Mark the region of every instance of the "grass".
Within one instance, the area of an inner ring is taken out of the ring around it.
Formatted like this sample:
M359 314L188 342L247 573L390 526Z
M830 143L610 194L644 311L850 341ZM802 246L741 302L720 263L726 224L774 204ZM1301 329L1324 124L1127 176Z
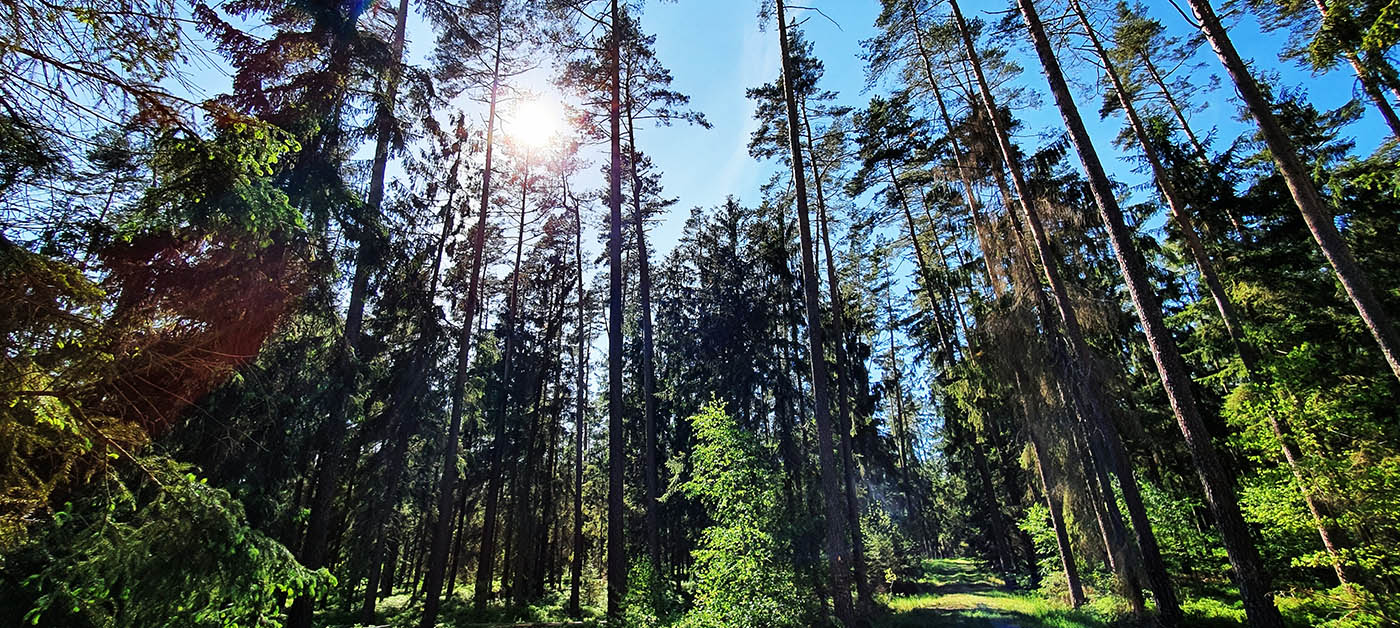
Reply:
M976 561L965 559L924 560L923 574L917 581L920 593L913 595L886 595L880 599L887 612L873 622L876 628L1113 628L1135 625L1127 615L1121 600L1113 596L1103 596L1076 610L1060 600L1048 597L1041 592L1017 589Z
M923 576L917 579L921 589L932 589L915 595L883 596L881 600L888 612L874 622L877 628L939 628L1095 628L1109 625L1087 611L1076 610L1034 592L1009 590L1003 579L991 574L974 561L962 559L925 560Z
M904 584L905 590L915 589L919 592L905 595L881 594L876 598L882 608L873 619L873 628L1133 628L1152 625L1150 617L1137 621L1130 614L1123 599L1110 594L1092 593L1090 603L1077 609L1041 591L1017 589L976 561L964 559L924 560L920 577ZM461 627L524 621L556 621L564 618L565 598L555 593L531 606L517 607L494 603L477 612L467 596L468 587L459 587L455 595L444 602L439 627ZM1198 587L1178 590L1183 596L1184 625L1193 628L1242 628L1248 624L1234 591ZM1372 628L1381 624L1355 621L1324 592L1295 592L1277 599L1289 627L1300 628L1325 624L1331 628ZM397 628L414 628L421 613L421 600L412 605L407 594L399 594L379 602L376 625ZM585 621L596 622L601 614L601 594L590 589L585 597ZM322 625L340 628L356 625L354 616L331 611L321 614Z
M874 628L1126 628L1151 624L1151 618L1134 619L1122 598L1108 594L1093 595L1090 603L1077 609L1040 591L1015 589L975 561L963 559L925 560L922 575L913 583L920 592L909 595L881 595L882 614L874 620ZM1194 628L1242 628L1248 624L1236 592L1227 588L1196 587L1189 590L1179 589L1185 598L1182 603L1184 625ZM1347 623L1346 614L1337 612L1326 593L1306 595L1297 592L1277 598L1287 625L1296 628L1317 625L1326 619L1342 621L1329 625L1337 628L1372 625L1361 623Z
M1074 611L1033 594L987 591L972 593L926 594L889 600L887 604L893 613L875 625L885 628L924 627L1028 628L1088 628L1108 625L1080 611Z
M565 610L567 594L551 593L533 605L516 606L493 602L480 609L475 608L469 596L470 587L459 586L451 597L444 598L437 625L444 627L468 627L526 622L548 622L565 621L569 619ZM422 598L414 602L407 593L400 593L378 601L375 622L369 625L397 628L415 628L422 614ZM358 613L345 613L336 608L319 613L319 624L331 628L350 628L365 625L358 622ZM598 608L585 604L583 610L585 625L592 625L601 612Z

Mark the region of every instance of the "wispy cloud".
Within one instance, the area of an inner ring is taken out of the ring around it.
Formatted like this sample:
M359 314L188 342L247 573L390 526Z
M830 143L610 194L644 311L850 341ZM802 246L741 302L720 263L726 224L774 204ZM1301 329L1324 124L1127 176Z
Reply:
M760 176L760 170L748 154L747 146L750 135L759 125L752 115L752 107L743 94L743 89L762 84L777 76L780 62L780 50L774 33L760 31L753 20L736 25L744 30L741 52L733 69L736 87L737 109L731 119L741 122L726 130L728 136L724 139L732 148L729 158L721 168L715 182L715 189L740 194L746 194L756 191Z

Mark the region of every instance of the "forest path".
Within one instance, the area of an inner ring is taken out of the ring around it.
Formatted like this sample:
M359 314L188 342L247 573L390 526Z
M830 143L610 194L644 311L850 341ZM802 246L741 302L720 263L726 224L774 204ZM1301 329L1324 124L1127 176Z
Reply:
M1035 591L1008 589L1003 580L986 570L977 562L965 559L940 559L925 562L925 576L912 583L897 583L894 589L902 592L887 596L883 601L892 613L875 620L875 628L1098 628L1102 624L1074 612L1062 604L1045 598Z

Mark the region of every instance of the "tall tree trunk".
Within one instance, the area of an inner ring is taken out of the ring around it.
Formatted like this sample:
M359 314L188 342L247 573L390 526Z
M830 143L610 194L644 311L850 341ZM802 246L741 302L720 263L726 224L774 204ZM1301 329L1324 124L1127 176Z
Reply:
M465 542L466 530L466 524L469 519L468 500L468 493L470 489L465 483L459 482L457 503L454 507L457 520L454 527L455 531L452 538L449 565L445 573L445 597L451 598L454 594L457 583L461 559Z
M607 540L607 616L609 624L620 623L622 619L622 604L627 588L627 561L624 531L623 484L625 445L623 429L623 290L621 186L622 157L621 152L620 53L619 0L611 0L609 54L610 74L609 97L610 156L609 181L609 229L608 250L610 274L608 331L609 361L608 393L609 429L609 466Z
M1194 131L1181 106L1166 83L1164 78L1151 56L1151 51L1143 49L1135 50L1153 82L1157 86L1170 110L1191 145L1196 157L1204 163L1209 163L1210 158L1205 147ZM1226 207L1225 212L1231 224L1243 242L1250 243L1251 237L1238 212L1233 208Z
M994 135L1012 179L1034 243L1034 257L1021 238L1022 227L1009 200L1010 194L999 172L996 178L1011 216L1018 244L1031 265L1037 259L1053 296L1063 332L1072 354L1061 375L1069 386L1074 405L1079 414L1092 424L1097 434L1116 436L1117 431L1106 411L1101 395L1104 389L1092 366L1092 354L1085 339L1058 268L1058 263L1052 257L1048 237L1015 156L1005 124L1001 119L965 20L956 0L948 0ZM1181 620L1179 605L1163 564L1153 559L1156 543L1149 524L1135 527L1146 570L1153 586L1162 620L1169 625L1178 625ZM1135 481L1130 474L1120 473L1129 465L1125 458L1120 465L1113 465L1119 471L1120 485L1131 514L1140 510L1140 495ZM1050 307L1038 285L1035 294L1049 330ZM1211 449L1210 460L1215 460Z
M941 117L947 131L947 136L955 158L955 164L959 172L959 177L964 190L964 198L973 222L979 245L982 252L987 280L992 289L994 296L998 296L1005 291L1005 279L998 273L993 261L994 253L987 240L987 226L981 214L977 197L968 174L969 168L954 133L952 122L940 92L934 88L934 92Z
M1035 408L1036 401L1027 394L1023 371L1018 365L1016 369L1016 384L1023 402L1023 409L1030 424L1027 427L1035 459L1037 476L1045 496L1061 562L1061 567L1065 575L1071 603L1076 608L1087 602L1063 516L1063 502L1057 490L1049 481L1046 462L1044 457L1048 453L1036 428L1042 423L1039 413Z
M886 162L895 196L904 216L909 237L914 250L919 273L920 283L930 304L930 308L934 316L935 327L946 354L942 359L946 361L956 360L955 345L955 335L950 318L945 316L938 296L935 292L935 282L930 263L927 258L906 194L892 162Z
M461 422L465 407L465 386L470 364L470 348L483 290L481 276L484 263L484 244L490 200L495 121L499 82L502 43L500 19L498 15L493 80L490 95L482 188L477 224L473 233L472 263L466 306L458 344L457 361L450 397L451 406L449 429L444 447L442 476L439 485L437 522L434 527L425 586L425 603L421 626L427 628L435 626L440 600L450 534L451 510L457 481L456 462ZM482 589L478 581L476 590L479 595Z
M1206 148L1197 136L1185 115L1185 111L1173 94L1173 90L1166 84L1165 79L1151 57L1150 50L1137 50L1144 63L1144 67L1162 94L1170 110L1199 158L1205 160L1209 158Z
M345 443L348 406L355 389L357 356L374 247L368 240L370 236L369 218L378 213L383 199L388 155L388 143L402 54L407 0L400 0L392 48L394 60L385 83L385 97L386 109L379 112L375 155L367 204L357 217L360 232L342 342L337 352L337 371L341 380L330 410L322 456L316 469L316 477L307 530L299 557L301 563L312 568L320 568L325 563L334 498L338 485ZM296 598L289 613L288 624L291 628L309 628L312 622L314 601L310 596L303 595Z
M1185 204L1181 199L1149 137L1132 99L1126 90L1116 69L1109 58L1078 0L1071 0L1070 5L1077 15L1096 54L1100 59L1111 81L1131 127L1152 169L1155 179L1182 233L1188 249L1198 267L1247 372L1253 377L1258 375L1257 352L1244 337L1238 319L1238 315L1208 255L1197 234ZM1333 538L1334 532L1326 523L1320 506L1306 481L1298 460L1299 454L1289 429L1271 412L1268 418L1273 432L1280 442L1283 457L1295 479L1313 518L1324 547L1328 552L1339 582L1351 586ZM1389 106L1382 95L1378 102L1389 111ZM1358 77L1365 77L1358 65Z
M1088 135L1031 0L1018 0L1018 4L1057 105L1080 159L1124 279L1143 328L1165 392L1185 438L1229 556L1247 613L1253 625L1266 628L1282 626L1282 619L1271 599L1269 579L1239 508L1232 484L1219 460L1195 404L1188 372L1164 319L1156 294L1149 282L1144 264L1135 247L1110 183Z
M983 252L984 262L989 284L998 295L1004 288L1002 279L993 267L991 250L987 242L983 222L963 154L954 134L954 128L939 87L940 80L934 72L931 54L924 40L925 34L917 8L909 13L913 23L914 42L918 52L925 77L934 96L941 116L964 190L964 197L974 224L979 245Z
M544 542L540 544L540 556L536 563L537 576L533 593L537 597L543 596L546 583L555 583L558 535L555 499L560 437L562 432L562 417L565 401L566 384L562 359L558 356L563 352L564 344L562 331L568 290L567 284L562 291L558 318L560 327L556 337L555 366L557 373L554 389L554 399L549 406L552 417L549 436L545 477L545 495L542 507L542 521L545 529Z
M967 436L971 441L970 448L983 496L987 499L987 513L991 519L988 523L991 533L992 540L1003 574L1013 574L1015 569L1015 562L1010 543L1012 532L1000 507L998 494L993 483L988 462L983 444L979 439L975 429L969 429Z
M802 274L806 310L819 464L826 519L826 541L830 566L835 615L844 626L852 626L854 619L851 606L849 554L845 539L843 506L833 445L823 327L820 314L820 298L814 259L814 251L800 138L800 123L793 83L790 45L783 0L775 0L781 56L783 89L787 115L787 125L798 216Z
M489 453L490 476L487 483L486 501L474 599L475 606L480 609L490 600L494 570L496 526L503 480L506 470L506 416L512 383L519 300L519 287L525 225L527 220L529 173L529 155L526 151L521 187L520 210L513 268L511 274L511 286L504 323L506 330L505 345L502 357L501 380ZM511 564L506 560L502 562L503 589ZM508 525L512 514L508 511L506 516Z
M1317 191L1309 171L1299 158L1291 140L1274 115L1270 106L1230 39L1208 0L1188 0L1203 33L1213 48L1259 127L1266 144L1302 216L1323 254L1333 268L1336 276L1357 309L1363 323L1374 337L1383 356L1396 378L1400 381L1400 337L1338 229L1324 201Z
M1400 137L1400 119L1390 104L1377 81L1377 77L1364 66L1358 52L1353 49L1346 49L1341 52L1352 68L1363 89L1385 121L1394 136ZM1325 0L1313 0L1313 4L1316 10L1321 24L1327 20L1329 11ZM1396 93L1397 98L1400 98L1400 93Z
M1247 370L1254 372L1257 368L1254 348L1245 339L1238 315L1209 255L1201 241L1187 207L1175 188L1164 165L1152 143L1145 125L1139 116L1133 100L1078 0L1070 0L1070 6L1077 16L1095 53L1099 58L1109 78L1134 135L1150 166L1155 180L1181 233L1189 254L1197 266L1226 328L1228 334Z
M655 390L653 326L649 254L646 243L645 220L641 199L642 187L638 172L637 162L639 154L636 145L633 104L629 90L626 107L626 115L633 211L638 251L640 320L642 335L641 365L644 403L645 452L644 457L645 488L646 492L644 509L648 551L654 574L661 574L659 534L657 515L658 498L656 394Z
M578 295L577 314L578 333L576 387L576 412L573 490L573 546L571 564L571 586L568 609L571 617L577 618L581 616L580 599L580 588L585 548L583 529L582 487L583 483L583 454L586 426L588 353L589 339L583 271L582 242L582 206L575 202L574 213L576 220L575 257ZM564 199L569 199L566 179L564 185Z
M838 394L838 409L837 426L839 454L842 460L846 512L851 541L858 606L862 615L869 613L874 606L865 556L863 532L861 528L859 503L855 480L855 468L851 435L854 421L850 406L852 375L845 343L845 310L832 250L828 214L825 198L822 171L816 151L809 117L805 105L801 109L808 152L811 158L811 167L820 234L833 319L834 350L836 355Z
M362 620L370 624L374 614L377 590L381 574L382 553L388 541L382 533L383 524L396 501L398 484L405 465L405 453L408 430L401 425L402 404L407 403L406 399L393 401L389 411L396 415L389 420L389 424L396 426L394 442L391 446L389 469L384 489L385 497L371 515L370 527L374 544L369 556L369 572L361 609ZM405 37L408 0L399 0L391 49L393 60L385 85L384 110L379 111L374 162L372 166L369 202L371 207L379 208L384 192L393 110L396 102L397 88ZM424 376L412 376L406 396L412 399L426 382ZM438 244L440 252L451 224L451 219L444 221L444 228ZM435 263L433 269L433 286L430 290L435 293L439 266ZM430 343L435 335L425 331L419 340L425 344Z

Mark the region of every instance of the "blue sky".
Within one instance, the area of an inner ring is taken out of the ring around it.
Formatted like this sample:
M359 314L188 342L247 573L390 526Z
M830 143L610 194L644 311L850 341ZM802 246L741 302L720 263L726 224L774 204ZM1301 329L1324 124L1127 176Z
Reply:
M760 32L756 19L758 0L680 0L674 3L650 2L642 19L646 30L657 35L657 57L673 71L676 88L692 97L694 105L715 125L713 129L674 127L648 131L638 140L661 168L667 192L681 200L671 220L658 226L655 237L661 250L675 238L690 206L715 206L731 193L748 205L759 202L759 187L768 179L776 165L750 160L745 149L752 122L744 89L776 78L779 66L777 40L772 28ZM824 87L839 92L843 104L861 107L873 95L867 91L860 42L873 36L879 0L810 0L798 4L817 6L836 23L807 12L803 27L826 67ZM1343 104L1354 93L1354 77L1341 69L1320 77L1277 61L1284 33L1260 33L1252 18L1231 21L1231 32L1237 47L1261 67L1280 72L1285 85L1303 85L1316 106L1327 109ZM1020 113L1029 129L1019 140L1031 146L1044 142L1047 135L1063 132L1063 123L1048 96L1045 80L1027 44L1017 40L1013 55L1025 69L1024 84L1042 96L1040 108ZM1099 95L1080 92L1075 95L1107 168L1118 180L1135 186L1149 182L1144 174L1134 172L1108 141L1122 125L1121 118L1098 121ZM1222 87L1211 93L1209 105L1192 119L1201 129L1218 128L1220 147L1250 129L1237 120L1233 89ZM1373 149L1387 134L1377 115L1369 113L1348 131L1363 152ZM1173 34L1189 34L1191 27L1164 0L1149 0L1150 10ZM1009 8L1010 2L964 0L963 9L970 17ZM1224 78L1213 52L1204 46L1196 55L1204 63L1200 80L1206 82L1210 73ZM1082 73L1082 65L1066 68L1073 76ZM1087 75L1078 76L1080 86L1090 83Z
M692 97L692 107L706 115L713 129L688 126L639 128L639 143L660 168L667 194L680 200L670 216L654 228L654 250L663 255L674 243L692 206L713 207L732 194L749 206L760 202L759 188L775 172L775 162L758 163L747 155L746 146L753 124L745 89L774 79L779 71L778 44L772 27L760 31L756 14L761 0L649 0L641 17L646 31L656 35L656 55L673 72L674 88ZM793 11L826 67L823 87L838 92L842 103L859 108L873 95L867 89L860 42L873 36L879 0L806 0L797 4L818 7L828 18L806 11ZM1230 21L1232 37L1240 51L1262 68L1281 73L1283 85L1304 87L1313 103L1322 108L1338 107L1356 92L1354 76L1341 69L1319 77L1278 60L1283 33L1261 33L1250 17ZM1027 126L1019 140L1029 147L1044 143L1064 127L1046 92L1046 83L1026 42L1017 40L1012 56L1025 68L1024 84L1041 97L1039 108L1019 112ZM1137 188L1148 182L1143 173L1134 172L1108 141L1120 129L1121 119L1097 120L1099 95L1081 91L1075 95L1108 169L1119 180ZM1251 128L1237 120L1232 88L1223 87L1208 95L1209 103L1192 121L1201 129L1217 128L1220 147ZM1347 130L1363 152L1371 150L1388 134L1378 116L1368 110L1364 119ZM422 64L435 37L416 11L409 22L409 62ZM1149 11L1175 35L1191 34L1191 28L1165 0L1148 0ZM195 81L207 97L228 89L228 77L219 67L195 67ZM970 17L1010 8L1010 0L963 0L963 9ZM1196 56L1204 63L1198 79L1205 83L1211 74L1223 77L1213 53L1204 46ZM547 91L551 60L541 58L540 69L526 79L534 89ZM1081 88L1093 83L1081 64L1066 69ZM595 168L584 185L602 186L601 177ZM361 155L368 158L372 147L364 146ZM874 91L888 91L889 85L880 85Z
M771 28L760 31L756 16L759 0L650 0L642 16L644 29L656 36L656 55L674 74L674 88L692 97L692 106L706 115L713 129L683 126L639 129L639 143L661 170L667 194L680 201L652 232L652 246L658 259L672 248L692 207L713 207L732 194L749 207L760 203L760 188L778 167L774 162L758 163L748 156L746 146L753 124L745 89L774 79L779 71L777 37ZM805 0L799 4L819 7L828 18L793 11L805 20L803 27L826 67L823 88L839 92L842 104L860 107L873 95L867 91L860 42L874 35L873 23L879 9L878 0ZM1303 86L1314 104L1323 109L1341 106L1356 92L1354 77L1341 70L1320 77L1278 61L1283 33L1261 33L1250 18L1229 21L1235 45L1261 68L1280 73L1283 86ZM1025 41L1016 41L1013 56L1025 69L1023 84L1041 97L1039 108L1018 112L1027 126L1019 139L1029 150L1063 131L1063 124L1046 93L1046 83ZM1115 178L1141 192L1148 179L1134 170L1108 140L1117 134L1122 122L1118 119L1097 120L1099 94L1080 92L1075 96L1107 168ZM1233 88L1221 88L1207 96L1209 102L1192 120L1201 131L1217 128L1216 146L1223 146L1253 127L1238 120ZM1368 110L1365 118L1346 131L1364 153L1373 149L1389 134L1378 116ZM409 23L409 62L421 64L435 37L416 13ZM1189 34L1192 28L1163 0L1146 0L1152 13L1175 35ZM198 67L194 77L205 97L228 90L228 77L217 67ZM1008 9L1010 0L963 0L963 10L970 16ZM1198 78L1204 83L1222 74L1211 50L1202 47L1197 56L1203 64ZM547 91L551 62L542 58L539 70L527 79L531 87ZM1071 65L1071 81L1082 87L1095 84L1082 65ZM603 180L595 167L576 187L602 187ZM368 158L373 147L364 146L360 156ZM402 171L393 164L391 176Z

